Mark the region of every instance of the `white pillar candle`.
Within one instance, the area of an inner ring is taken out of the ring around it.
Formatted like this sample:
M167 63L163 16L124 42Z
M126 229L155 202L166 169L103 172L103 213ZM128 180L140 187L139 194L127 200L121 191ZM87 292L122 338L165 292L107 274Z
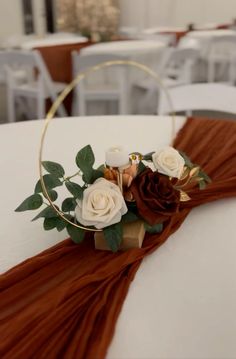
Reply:
M112 167L121 167L127 165L129 162L129 155L127 151L121 146L115 146L117 147L112 147L107 150L105 154L105 157L106 165Z

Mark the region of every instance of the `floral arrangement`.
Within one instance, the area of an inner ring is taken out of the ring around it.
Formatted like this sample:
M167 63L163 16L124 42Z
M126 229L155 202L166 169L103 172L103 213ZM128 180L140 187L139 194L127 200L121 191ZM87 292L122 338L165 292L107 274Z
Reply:
M146 231L152 233L160 233L166 221L179 210L181 202L191 200L186 191L192 183L198 184L200 189L204 188L211 180L198 165L193 164L185 154L171 147L167 147L160 150L143 155L138 152L127 153L122 147L114 147L107 150L105 164L98 168L94 168L95 158L91 145L87 145L78 152L75 160L78 170L73 176L66 176L64 169L59 163L43 160L42 165L47 172L43 177L44 183L51 201L55 202L58 198L58 193L55 189L65 184L70 196L64 199L60 207L56 205L58 212L51 206L43 190L40 179L36 184L34 194L25 199L16 210L18 212L37 209L44 205L43 210L32 219L44 218L44 230L56 229L61 232L65 228L74 242L79 243L84 239L86 228L103 231L105 241L113 252L117 251L120 247L123 234L123 225L139 220L144 223ZM59 213L75 224L85 228L78 228L61 217ZM77 181L71 180L77 177Z
M69 31L78 32L95 42L111 40L116 34L117 36L120 13L117 0L102 0L98 1L92 0L61 0L56 2L57 18L57 26L60 31Z

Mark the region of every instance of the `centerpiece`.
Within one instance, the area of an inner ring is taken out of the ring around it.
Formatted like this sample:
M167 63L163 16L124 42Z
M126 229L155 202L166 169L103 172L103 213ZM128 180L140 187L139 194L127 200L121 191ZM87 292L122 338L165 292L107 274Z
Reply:
M172 109L172 104L169 94L159 77L155 72L144 65L134 61L124 60L115 60L99 64L80 74L66 87L53 104L47 115L41 139L39 159L40 178L36 184L33 194L25 199L16 209L17 212L29 210L35 210L45 206L32 220L44 218L44 230L56 229L60 231L66 229L72 240L76 243L81 243L84 239L86 232L94 232L95 244L96 249L109 249L116 253L119 249L140 248L146 231L153 234L162 232L163 228L170 218L180 210L181 202L189 201L188 189L199 184L199 189L203 189L210 180L206 173L196 164L192 163L190 159L183 153L170 146L152 151L146 154L134 151L128 151L120 145L108 149L104 156L104 163L95 168L95 156L90 144L79 150L75 159L77 170L74 175L66 175L63 166L56 162L42 160L43 143L49 123L60 105L66 97L80 81L95 71L115 65L117 66L126 65L134 67L153 77L166 95ZM62 204L56 203L58 196L57 188L65 185L70 195L62 200ZM172 113L172 136L175 136L175 125L174 116ZM43 175L43 167L47 173Z
M74 175L67 176L61 164L50 161L43 161L42 165L47 172L43 177L44 189L40 180L36 184L33 194L24 200L16 210L18 212L29 210L35 210L44 207L32 220L44 218L43 226L45 230L57 229L59 231L66 229L72 240L76 243L82 242L85 236L86 231L94 232L96 249L110 249L114 252L120 249L127 249L135 247L141 248L145 232L158 233L162 231L166 221L173 215L178 212L182 202L190 200L187 189L194 185L198 184L201 190L211 180L198 165L192 163L190 159L183 153L178 151L172 147L167 147L145 154L138 152L129 152L120 146L109 148L105 154L105 163L94 169L95 156L91 146L87 145L77 153L75 160L78 169ZM64 185L67 189L70 195L62 201L61 205L55 204L58 197L57 188Z

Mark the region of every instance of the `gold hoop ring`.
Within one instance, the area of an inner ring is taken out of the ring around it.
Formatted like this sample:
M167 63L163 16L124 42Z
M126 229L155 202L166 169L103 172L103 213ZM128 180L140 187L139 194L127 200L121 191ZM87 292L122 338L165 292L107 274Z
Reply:
M52 201L48 193L43 177L43 170L42 161L43 147L46 134L49 124L51 120L54 116L59 107L67 96L79 83L82 80L92 73L104 68L121 65L126 65L137 68L144 71L153 78L164 92L166 96L169 103L171 109L172 123L172 141L175 134L175 115L171 99L167 89L159 77L156 72L155 72L147 66L135 61L127 60L116 60L114 61L108 61L104 62L92 67L85 71L77 75L65 88L52 105L48 112L46 116L45 123L42 133L40 142L39 157L39 167L40 181L42 186L43 192L48 201L50 205L61 218L66 222L76 227L87 231L98 232L103 231L99 229L94 229L78 225L65 217L64 213L57 208Z

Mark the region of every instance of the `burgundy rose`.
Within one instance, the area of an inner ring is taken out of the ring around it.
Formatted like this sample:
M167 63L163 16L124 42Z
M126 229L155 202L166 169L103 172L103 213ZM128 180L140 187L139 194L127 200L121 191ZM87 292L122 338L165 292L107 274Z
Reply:
M131 185L131 191L136 202L139 214L151 225L156 225L154 224L160 223L166 220L178 210L180 201L180 192L174 188L170 181L168 177L157 172L154 172L150 169L146 169L134 179Z

